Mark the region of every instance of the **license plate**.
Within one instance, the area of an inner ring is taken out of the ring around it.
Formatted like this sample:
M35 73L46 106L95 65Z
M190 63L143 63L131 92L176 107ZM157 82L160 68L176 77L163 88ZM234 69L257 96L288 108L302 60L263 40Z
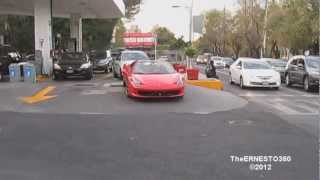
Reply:
M71 70L67 70L66 73L73 73L75 71Z
M261 84L265 86L268 85L270 84L267 82L264 82Z

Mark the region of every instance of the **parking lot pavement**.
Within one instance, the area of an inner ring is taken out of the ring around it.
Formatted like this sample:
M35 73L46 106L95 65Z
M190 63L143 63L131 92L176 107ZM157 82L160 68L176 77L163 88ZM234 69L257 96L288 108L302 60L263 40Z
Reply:
M284 115L260 102L269 99L275 98L274 93L283 94L282 89L278 92L266 90L249 90L243 91L235 86L227 86L225 91L216 91L198 87L187 86L186 96L183 100L141 101L129 99L122 92L121 81L114 79L109 75L99 74L91 81L78 80L52 81L32 85L21 83L6 83L0 85L0 179L24 179L28 180L41 179L53 180L122 179L140 180L145 179L191 180L198 179L208 180L217 179L221 180L240 179L250 180L265 179L271 180L284 179L296 180L307 179L317 179L318 175L318 136L310 133L304 122L302 128L286 121L287 116L297 117L297 115ZM255 155L278 155L291 156L293 161L285 163L272 163L272 171L253 171L249 169L249 163L239 163L231 162L230 155L238 156ZM37 91L50 85L57 88L49 94L58 96L48 101L30 105L22 103L18 97L31 95ZM298 117L309 117L308 121L313 122L313 115L302 115ZM301 118L296 120L301 123Z
M0 91L0 97L3 96L7 101L7 103L1 103L0 110L5 111L31 112L44 113L81 114L124 114L147 113L183 113L206 114L240 108L247 105L247 101L230 93L226 92L217 91L199 87L195 87L187 85L184 99L149 100L145 101L127 98L124 94L123 90L122 81L115 79L109 74L97 74L93 80L87 81L76 79L70 79L62 81L51 81L34 85L30 85L23 83L16 83L18 87L12 92L9 87L15 88L15 83L8 83L3 86L7 89ZM31 96L40 90L48 86L55 87L53 91L46 95L55 97L50 100L32 104L25 104L18 99L25 96Z

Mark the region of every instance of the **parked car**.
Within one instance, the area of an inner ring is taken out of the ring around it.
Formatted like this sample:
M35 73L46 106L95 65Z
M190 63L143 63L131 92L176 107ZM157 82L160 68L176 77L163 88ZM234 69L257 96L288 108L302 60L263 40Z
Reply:
M103 52L94 52L91 56L91 58L93 62L93 70L102 71L104 71L106 73L112 72L112 57L107 57L107 52L105 51L101 51Z
M230 83L232 84L234 83L239 84L242 89L246 88L247 87L267 87L277 89L279 89L281 82L280 73L276 71L267 63L258 59L246 58L239 58L237 61L230 66Z
M287 86L291 86L293 84L303 85L305 91L309 91L314 88L319 88L320 70L320 57L316 56L294 56L288 61L285 72L285 81Z
M71 52L73 53L67 52L69 53L63 53L61 57L55 62L54 61L53 72L53 79L56 80L63 79L67 77L74 76L78 76L83 77L88 80L92 79L93 75L93 66L91 61L90 60L88 55L84 53L79 53Z
M204 62L204 56L203 55L199 55L196 60L196 64L204 64L205 60Z
M169 61L169 57L167 56L160 56L157 60L165 61Z
M225 68L229 68L235 61L231 58L227 57L223 57L222 60Z
M222 57L214 56L209 59L214 62L214 66L218 69L221 69L225 67L225 64Z
M123 78L125 87L125 94L130 97L143 98L182 98L184 95L184 82L183 78L180 73L176 72L172 65L170 63L163 61L136 61L129 65L125 65L123 74Z
M280 59L264 58L261 59L263 60L270 64L272 68L280 73L281 77L281 82L285 82L285 70L287 62L287 61Z
M118 78L122 79L122 74L124 65L133 63L135 61L146 60L150 60L150 59L145 52L141 51L125 50L127 51L122 51L118 58L114 59L113 62L113 73L114 77L118 77Z

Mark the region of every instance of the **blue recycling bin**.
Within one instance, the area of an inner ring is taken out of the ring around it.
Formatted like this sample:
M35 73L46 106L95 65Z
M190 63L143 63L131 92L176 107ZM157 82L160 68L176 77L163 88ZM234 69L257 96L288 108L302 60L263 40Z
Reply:
M9 66L9 71L10 81L13 82L17 82L22 81L21 72L20 65L15 63L11 64Z
M36 83L36 70L34 65L29 63L24 63L22 64L23 68L24 82Z

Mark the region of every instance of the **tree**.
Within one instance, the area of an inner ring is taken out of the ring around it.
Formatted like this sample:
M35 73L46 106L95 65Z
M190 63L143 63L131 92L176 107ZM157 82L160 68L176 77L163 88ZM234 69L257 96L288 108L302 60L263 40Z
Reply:
M117 47L122 47L124 46L124 42L123 35L126 31L126 29L124 25L122 20L120 18L117 23L114 30L115 32L115 42L114 46Z
M110 46L111 38L112 40L113 29L117 22L117 19L106 20L102 19L98 19L94 20L90 19L87 19L83 20L83 38L87 43L87 47L84 48L89 49L103 50Z
M157 41L159 44L160 45L164 45L169 47L175 43L176 39L174 33L173 33L168 29L165 27L163 27L155 26L152 30L153 33L157 35Z
M190 58L194 58L197 53L197 49L192 46L189 46L185 48L185 52L186 56Z
M177 39L175 41L172 45L171 43L170 49L180 50L186 47L187 45L188 44L184 41L184 37L182 36Z
M141 3L142 5L142 0L123 0L124 4L125 4L126 10L125 14L126 16L129 20L133 18L138 12L139 14L140 8Z

